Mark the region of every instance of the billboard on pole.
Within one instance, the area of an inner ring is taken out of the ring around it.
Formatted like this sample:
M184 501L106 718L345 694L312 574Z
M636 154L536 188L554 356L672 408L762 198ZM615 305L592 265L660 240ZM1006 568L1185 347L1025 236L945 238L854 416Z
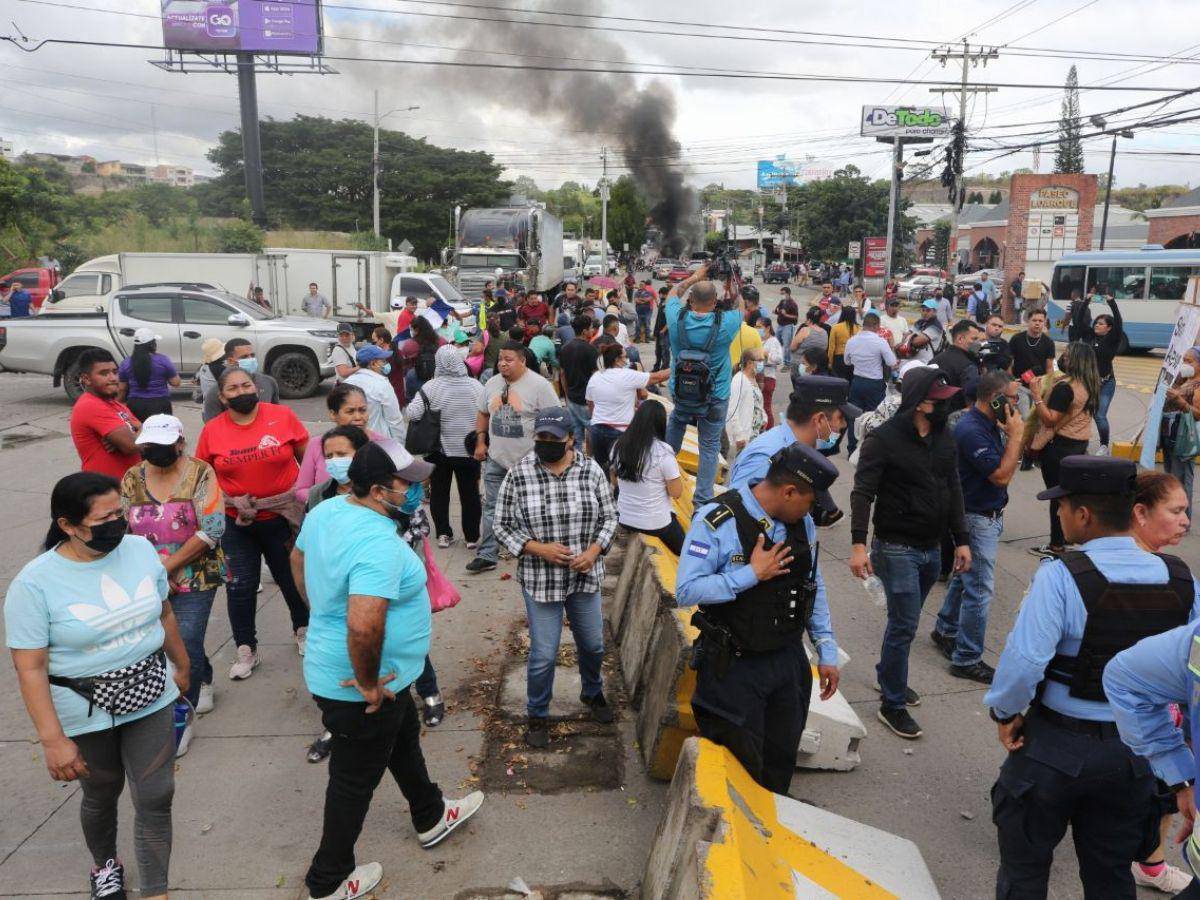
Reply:
M175 50L218 51L315 55L322 52L320 0L161 0L164 46Z
M942 107L870 105L862 107L861 135L865 137L887 138L892 137L923 138L945 137L950 134L952 121L946 109Z
M865 242L865 255L863 276L867 278L882 278L886 276L887 266L887 237L866 237Z
M784 189L788 186L797 183L797 169L796 164L780 155L773 160L759 160L757 166L757 190L767 192Z

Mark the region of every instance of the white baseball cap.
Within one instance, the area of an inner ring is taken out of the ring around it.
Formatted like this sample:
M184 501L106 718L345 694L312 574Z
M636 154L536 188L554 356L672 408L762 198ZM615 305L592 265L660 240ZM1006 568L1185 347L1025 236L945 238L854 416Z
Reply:
M165 414L156 414L147 418L134 443L138 445L153 444L168 446L173 445L184 437L184 429L181 421L176 416Z
M147 344L158 340L162 340L162 336L156 333L151 329L147 327L140 327L134 332L133 339L133 343L135 346Z
M400 297L392 297L389 303L390 308L394 310L403 309L405 306L404 298Z

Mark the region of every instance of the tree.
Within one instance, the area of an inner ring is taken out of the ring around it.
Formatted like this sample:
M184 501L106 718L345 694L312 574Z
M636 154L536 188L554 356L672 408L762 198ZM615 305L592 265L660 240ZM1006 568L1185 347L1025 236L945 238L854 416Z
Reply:
M1081 137L1081 127L1077 69L1073 64L1069 70L1065 84L1059 124L1059 137L1055 155L1054 172L1059 173L1081 173L1085 170Z
M523 175L516 178L512 185L512 192L514 196L520 196L532 201L541 201L545 199L545 194L531 177Z
M1144 184L1140 184L1135 187L1121 188L1114 187L1112 194L1112 202L1117 205L1136 210L1140 212L1150 209L1156 209L1161 207L1166 203L1188 192L1189 188L1184 185L1162 185L1148 186Z
M321 117L298 116L287 122L268 120L260 123L265 197L270 220L298 228L358 231L368 228L372 217L372 187L371 180L372 128L366 123L349 119L336 121ZM381 231L397 243L408 238L418 257L435 257L444 242L452 208L492 207L507 200L512 186L500 178L501 169L489 154L445 149L396 131L380 131ZM237 131L225 131L207 157L220 169L220 175L196 189L203 213L210 215L241 215L244 190L241 138Z
M622 251L626 243L632 253L640 249L645 239L648 205L642 196L633 178L628 175L622 175L614 184L609 195L608 214L608 240L615 250Z
M545 200L548 210L562 220L564 232L569 232L582 237L597 237L600 230L600 199L589 189L573 181L566 181L558 188L544 192Z
M67 236L69 223L70 188L58 164L16 164L0 159L0 271L32 263L38 256L49 253L54 244Z
M835 172L831 178L814 181L789 189L788 208L794 213L800 239L812 259L840 260L845 258L849 241L861 241L863 237L886 235L890 187L885 181L873 185L853 164ZM905 199L897 221L895 246L899 249L911 243L915 222L902 211L909 205Z
M992 205L996 205L1002 203L1004 198L1002 190L996 189L990 193L987 202Z
M239 220L234 222L225 224L219 227L217 232L218 246L218 253L262 253L265 243L265 233L250 221Z
M933 230L934 256L933 264L941 268L947 268L949 256L950 234L950 225L947 220L941 219L934 223Z
M984 200L983 192L975 190L968 193L966 200L967 203L976 204L982 204Z

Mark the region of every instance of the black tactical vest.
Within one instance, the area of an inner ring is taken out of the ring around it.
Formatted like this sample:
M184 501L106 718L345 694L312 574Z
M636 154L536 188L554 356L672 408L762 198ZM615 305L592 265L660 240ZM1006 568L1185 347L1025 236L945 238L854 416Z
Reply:
M1087 612L1084 634L1077 656L1055 655L1046 669L1045 677L1069 686L1071 696L1086 700L1107 702L1101 681L1104 667L1115 655L1147 637L1159 634L1187 623L1194 600L1194 582L1187 565L1177 557L1165 554L1156 554L1168 567L1168 581L1160 584L1129 584L1109 582L1084 551L1069 551L1061 557L1078 588Z
M738 650L753 653L765 653L790 645L799 645L814 606L816 595L816 580L812 554L803 521L787 527L786 543L791 547L793 559L789 566L790 571L737 594L733 601L703 606L704 614L712 621L730 630ZM743 550L730 561L748 564L759 536L764 535L769 522L754 519L746 509L739 492L730 491L714 499L717 506L704 517L714 530L733 517ZM767 536L764 548L771 549L775 544Z

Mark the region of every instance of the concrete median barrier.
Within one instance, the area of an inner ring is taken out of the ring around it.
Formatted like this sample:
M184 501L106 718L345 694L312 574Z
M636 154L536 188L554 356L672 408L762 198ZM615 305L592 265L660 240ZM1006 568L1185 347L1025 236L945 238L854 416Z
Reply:
M677 560L659 539L640 534L644 551L640 557L638 567L633 575L618 633L619 655L627 693L635 703L640 699L639 690L642 685L644 669L649 659L652 637L658 620L674 606L673 582L671 592L665 589L660 569L675 567Z
M917 848L911 841L766 790L754 782L726 749L694 737L684 743L672 781L665 812L649 854L641 892L642 900L762 900L766 898L826 898L934 900L940 896Z

